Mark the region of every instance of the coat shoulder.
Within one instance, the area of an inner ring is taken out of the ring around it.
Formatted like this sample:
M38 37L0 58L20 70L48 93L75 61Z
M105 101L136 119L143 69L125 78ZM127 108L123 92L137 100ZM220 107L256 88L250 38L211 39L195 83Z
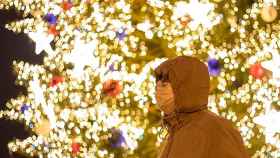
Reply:
M201 120L197 122L203 128L204 132L206 132L209 137L208 136L208 141L210 141L210 146L214 147L218 150L210 150L214 155L219 153L219 154L223 155L228 155L228 157L237 157L248 158L248 154L244 145L244 143L240 133L238 129L234 126L233 122L214 113L210 111L208 111L203 114L204 115ZM227 149L231 149L232 150L227 150Z
M205 130L209 130L213 131L220 130L224 130L224 129L237 131L237 130L234 126L233 122L216 114L210 111L206 111L204 112L203 112L200 119L196 121L193 122L195 122L201 126Z

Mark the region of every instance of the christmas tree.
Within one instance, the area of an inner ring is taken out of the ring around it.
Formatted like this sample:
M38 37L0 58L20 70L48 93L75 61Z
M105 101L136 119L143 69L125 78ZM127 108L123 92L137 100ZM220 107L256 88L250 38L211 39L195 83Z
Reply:
M24 32L36 43L35 54L45 53L44 65L33 65L19 61L14 61L14 69L18 76L16 84L27 87L28 95L22 95L8 101L6 110L0 112L0 117L17 120L25 124L32 136L24 140L14 140L7 145L12 152L19 152L28 156L49 157L102 157L115 158L128 157L136 158L144 157L155 158L163 138L160 118L162 114L157 108L155 98L155 79L152 71L163 61L174 56L185 55L194 56L207 63L211 77L211 84L209 100L209 106L210 110L232 121L241 134L251 157L280 157L280 125L280 107L279 91L280 83L280 56L279 52L280 40L280 25L277 15L277 0L200 0L179 1L149 0L51 0L1 0L0 9L9 9L14 8L23 15L24 19L7 24L6 28L15 32Z

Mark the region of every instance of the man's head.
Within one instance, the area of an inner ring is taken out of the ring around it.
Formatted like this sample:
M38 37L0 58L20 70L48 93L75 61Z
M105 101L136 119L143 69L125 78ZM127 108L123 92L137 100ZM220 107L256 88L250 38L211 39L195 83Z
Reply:
M207 66L202 62L195 58L187 56L180 56L168 60L160 64L155 70L155 76L157 81L156 88L156 97L157 103L162 111L167 114L172 113L174 110L179 111L191 112L206 108L208 103L209 81L209 75Z

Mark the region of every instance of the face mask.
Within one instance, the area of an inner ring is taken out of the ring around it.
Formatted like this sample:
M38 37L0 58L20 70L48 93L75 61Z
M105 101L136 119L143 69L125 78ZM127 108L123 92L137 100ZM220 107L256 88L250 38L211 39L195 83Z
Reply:
M158 81L157 83L156 92L157 105L158 105L160 110L167 114L172 113L174 109L175 105L174 95L173 90L170 83L168 82L162 83L162 81Z

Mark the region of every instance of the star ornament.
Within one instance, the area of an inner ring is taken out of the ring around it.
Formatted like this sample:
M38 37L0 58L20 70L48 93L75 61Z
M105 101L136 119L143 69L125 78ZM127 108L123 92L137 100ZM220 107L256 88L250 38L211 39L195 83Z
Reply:
M42 51L44 51L49 55L53 55L54 53L54 52L50 44L53 41L54 37L53 35L50 35L46 33L41 29L40 29L36 32L32 32L28 33L29 37L34 41L36 45L35 46L35 52L38 56Z
M50 121L52 129L53 128L56 126L56 117L54 111L54 105L48 104L47 105L46 100L44 95L44 91L41 86L38 78L35 78L34 80L30 82L30 87L32 92L34 96L34 100L37 105L41 105L45 115L47 116Z
M274 82L275 86L280 87L280 56L279 52L275 51L273 51L272 54L272 60L266 61L261 63L262 67L263 67L268 70L272 72L272 76L273 84Z
M94 51L96 51L96 43L93 41L88 43L84 43L84 42L80 40L76 40L74 48L75 47L70 54L66 54L64 57L65 61L72 63L73 63L74 67L72 71L72 75L75 77L81 77L84 71L85 66L90 66L94 69L95 69L99 66L99 62L97 58L94 55Z
M175 7L173 11L173 17L182 17L186 15L191 15L189 16L193 19L192 20L189 25L191 29L195 29L201 24L205 27L210 27L211 25L211 20L209 17L209 15L214 8L214 5L211 3L202 3L197 0L190 0L190 2L189 3L182 1L177 2Z
M279 125L280 119L280 112L279 112L275 110L271 110L266 114L255 117L253 121L261 126L265 128L264 133L266 138L266 142L269 143L273 144L275 143L275 139L274 136L276 133L280 133L280 123Z

